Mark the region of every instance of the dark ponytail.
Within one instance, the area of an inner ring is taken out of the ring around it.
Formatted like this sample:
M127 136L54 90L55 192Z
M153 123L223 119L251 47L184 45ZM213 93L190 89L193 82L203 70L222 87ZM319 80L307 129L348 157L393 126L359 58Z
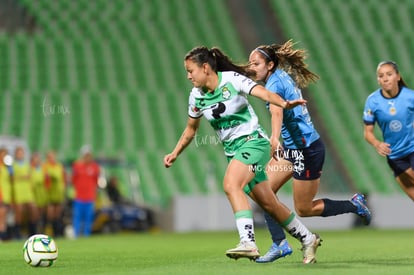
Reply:
M219 48L215 47L209 49L206 47L202 46L194 48L189 52L185 56L185 60L190 60L194 62L200 66L204 64L204 63L208 63L215 72L222 71L234 71L240 74L244 75L248 77L253 77L256 73L250 69L248 65L237 65L226 55Z

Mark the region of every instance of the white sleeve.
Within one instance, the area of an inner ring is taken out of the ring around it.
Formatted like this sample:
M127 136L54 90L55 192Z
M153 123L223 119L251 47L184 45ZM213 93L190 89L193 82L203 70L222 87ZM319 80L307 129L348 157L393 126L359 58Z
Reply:
M235 83L232 83L236 85L236 89L246 94L250 94L252 88L258 85L255 81L245 76L235 72L234 74L234 78L233 78Z
M193 118L198 118L202 116L202 113L200 109L196 106L196 102L195 97L193 92L191 92L189 97L188 110L188 115Z

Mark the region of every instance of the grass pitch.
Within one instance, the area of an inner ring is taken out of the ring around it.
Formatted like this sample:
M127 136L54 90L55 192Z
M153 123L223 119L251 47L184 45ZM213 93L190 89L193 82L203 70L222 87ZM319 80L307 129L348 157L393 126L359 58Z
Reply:
M0 243L0 274L50 274L69 275L102 274L209 274L302 274L357 274L412 274L414 270L414 255L413 251L414 243L413 230L379 230L366 228L344 231L319 232L323 240L322 245L318 250L318 262L313 265L302 265L301 260L302 256L299 242L291 238L289 240L295 252L288 257L269 264L257 264L246 259L232 260L227 258L224 254L226 250L236 245L238 241L238 235L236 231L226 232L202 232L183 234L158 232L154 233L132 233L116 235L95 235L89 238L81 238L76 240L56 239L59 251L58 261L51 267L45 268L28 266L23 259L22 248L24 241L13 241ZM271 243L267 231L260 229L256 231L256 238L260 249L263 255Z

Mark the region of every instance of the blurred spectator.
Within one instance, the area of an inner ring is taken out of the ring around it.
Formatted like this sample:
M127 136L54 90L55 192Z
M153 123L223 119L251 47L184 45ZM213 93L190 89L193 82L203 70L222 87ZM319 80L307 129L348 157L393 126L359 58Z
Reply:
M75 237L82 235L89 236L91 233L94 215L94 205L97 194L98 182L100 171L99 165L94 161L90 145L84 145L81 149L81 158L74 163L72 169L72 182L75 193L75 197L73 203L73 215L72 219Z
M117 177L115 176L113 176L109 178L108 183L106 189L108 196L110 201L115 204L119 204L125 201L122 196L119 189L119 182Z
M46 183L48 196L47 215L47 220L48 224L52 226L54 236L63 236L63 223L62 218L63 208L65 197L65 172L63 164L59 162L56 158L56 152L51 150L47 153L45 162L43 166L44 171L46 176Z
M21 233L21 229L23 222L25 211L28 211L27 215L28 219L28 234L31 235L37 233L37 223L39 218L37 209L34 202L34 195L32 187L31 177L30 170L31 170L30 165L25 159L25 152L22 146L15 149L15 161L13 164L13 173L12 182L14 194L14 200L15 204L14 208L15 212L15 226L14 231L15 237L19 239L22 237Z
M2 195L1 188L0 186L0 241L6 240L7 238L7 206L3 203L2 199Z
M42 168L42 162L40 154L36 152L31 155L31 178L34 195L34 199L37 210L39 215L39 219L38 228L39 232L44 232L46 221L46 209L48 201L47 192L45 182L45 174Z
M5 164L4 159L7 154L7 149L3 147L4 148L0 148L0 241L8 239L7 228L7 215L12 201L11 184L11 167Z

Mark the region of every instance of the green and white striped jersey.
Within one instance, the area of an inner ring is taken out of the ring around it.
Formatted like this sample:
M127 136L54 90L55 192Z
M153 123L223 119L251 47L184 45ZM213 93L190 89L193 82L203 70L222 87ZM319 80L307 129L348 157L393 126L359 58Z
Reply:
M191 92L189 98L189 104L188 113L190 117L198 118L203 115L208 120L223 144L226 155L230 156L234 155L237 145L238 144L234 144L239 137L247 136L252 134L258 130L263 136L267 138L258 122L258 118L248 101L247 96L257 83L250 79L233 71L228 71L224 72L218 72L219 82L218 87L212 92L203 91L203 89L194 87Z

